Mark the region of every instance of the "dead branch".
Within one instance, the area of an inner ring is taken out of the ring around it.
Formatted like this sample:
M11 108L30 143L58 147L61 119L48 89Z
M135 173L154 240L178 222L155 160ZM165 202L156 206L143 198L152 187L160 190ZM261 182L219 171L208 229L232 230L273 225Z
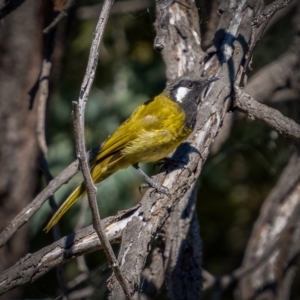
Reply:
M85 182L89 204L92 214L93 226L98 236L106 256L109 262L110 266L113 270L125 294L127 299L131 299L128 287L124 277L120 270L119 265L112 248L107 238L103 227L101 221L100 214L97 203L96 192L97 190L94 184L90 173L88 161L87 157L85 153L84 130L84 123L81 123L80 120L85 121L81 116L80 118L79 105L75 102L73 102L74 128L75 126L75 136L77 152L77 155L80 162L81 168ZM86 92L87 93L91 92L88 89ZM91 54L92 59L96 59L92 56Z
M170 215L170 210L177 205L178 201L185 197L189 198L192 192L193 184L200 174L203 165L208 155L210 146L219 130L225 115L231 105L231 96L233 84L243 70L241 64L246 54L244 46L249 44L251 36L251 20L249 16L257 14L256 8L250 12L247 5L247 14L244 9L245 2L236 1L234 9L228 6L228 13L222 16L221 21L223 28L223 34L219 41L218 48L218 55L212 55L203 68L205 76L216 75L222 78L219 82L207 90L206 97L200 104L198 120L194 133L188 140L189 144L182 145L177 151L178 157L187 162L192 174L188 174L188 170L174 170L164 176L158 176L155 180L168 188L171 195L171 200L161 195L150 196L150 192L147 192L141 203L147 202L149 209L140 211L146 216L141 220L133 218L124 231L119 256L122 260L121 269L130 282L132 286L136 287L133 291L133 298L137 300L141 281L141 276L149 251L149 247ZM173 78L180 74L182 69L186 71L186 64L190 63L197 70L198 65L194 65L193 55L199 47L181 48L182 44L179 37L187 38L184 27L178 26L181 32L177 31L174 44L177 49L177 64L172 66L172 70L167 70L168 78ZM176 2L169 7L170 20L186 20L186 11L182 11ZM123 299L113 277L111 278L108 287L111 292L110 299ZM163 53L169 61L174 55L171 45L164 48ZM189 61L180 60L180 54L190 48ZM234 38L241 35L243 39ZM233 15L235 22L231 23Z
M96 197L96 187L95 187L90 173L88 161L86 154L85 140L84 135L84 121L85 109L87 102L95 76L97 65L100 44L107 21L109 16L110 10L114 2L113 0L106 0L103 5L101 13L95 30L89 57L85 75L82 84L78 103L73 102L73 104L75 136L77 153L85 183L90 208L92 213L93 225L101 242L104 252L115 275L125 295L126 299L131 299L131 297L127 283L119 267L119 265L112 248L106 236L102 225Z
M76 160L71 164L54 179L47 185L47 187L36 196L31 203L24 208L6 227L0 234L0 247L3 247L16 231L24 225L37 211L48 198L53 195L55 191L65 183L67 183L78 171L78 161Z
M275 250L266 262L253 272L240 280L238 299L249 299L255 295L262 298L264 294L269 292L275 296L271 299L285 299L274 295L280 295L290 289L291 279L290 272L297 262L297 258L300 254L299 240L300 236L299 218L300 208L300 158L299 149L291 158L277 183L265 201L261 209L260 215L255 224L246 251L243 263L243 268L248 268L266 255L268 247L275 240L279 240Z
M256 27L258 27L262 25L264 23L271 19L274 14L279 10L287 6L293 0L275 0L274 2L269 5L266 6L260 14L253 19L252 25Z
M294 25L295 29L295 35L293 40L287 51L279 57L279 58L263 68L254 75L250 79L245 89L245 91L260 102L273 101L274 95L283 90L287 89L294 93L299 94L298 89L298 83L293 83L298 80L294 75L295 74L294 70L299 70L298 66L300 61L299 50L300 41L299 37L300 23L300 6L297 2L297 10L293 20ZM278 100L278 94L277 97Z
M203 289L205 290L215 286L216 289L225 290L229 285L241 280L248 275L253 276L253 273L266 264L270 262L271 258L281 245L285 242L286 236L291 229L295 224L299 215L300 211L300 207L299 204L289 217L289 221L285 223L278 236L277 236L265 247L264 252L259 258L247 266L241 267L235 270L228 275L224 275L218 278L215 277L211 274L205 271L206 281L204 284ZM297 186L297 193L299 189Z
M281 9L290 3L291 3L292 0L275 0L272 4L264 8L264 10L259 14L254 17L251 24L254 28L252 35L250 49L251 49L248 54L246 59L244 71L243 76L242 74L240 84L241 86L245 85L245 77L250 61L252 60L253 52L257 43L263 35L266 29L268 24L277 11Z
M28 254L12 267L0 275L0 295L1 295L18 286L28 284L33 282L54 268L69 261L70 260L82 255L98 250L102 248L102 246L97 234L91 225L73 234L71 234L32 254ZM135 217L141 218L140 211L140 206L133 207L134 208L120 212L114 217L110 217L103 220L103 226L105 229L107 237L112 242L120 239L122 232L129 222Z
M237 88L236 91L235 106L241 111L247 114L250 119L256 119L261 121L277 131L283 135L293 139L299 142L300 136L300 125L295 122L291 119L284 116L277 110L260 103L255 100L249 95L240 89Z

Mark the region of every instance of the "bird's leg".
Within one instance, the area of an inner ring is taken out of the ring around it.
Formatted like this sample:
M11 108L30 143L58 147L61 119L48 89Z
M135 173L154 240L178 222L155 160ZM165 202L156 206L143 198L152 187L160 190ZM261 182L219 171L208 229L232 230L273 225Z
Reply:
M143 176L144 178L147 182L146 184L142 184L139 189L147 187L152 187L156 192L161 193L167 195L170 199L170 196L168 188L160 185L157 183L142 170L138 165L139 164L134 164L133 167L139 171Z
M192 174L192 170L182 161L174 159L169 157L165 157L154 164L154 167L158 166L169 165L167 164L177 167L188 170L190 176Z

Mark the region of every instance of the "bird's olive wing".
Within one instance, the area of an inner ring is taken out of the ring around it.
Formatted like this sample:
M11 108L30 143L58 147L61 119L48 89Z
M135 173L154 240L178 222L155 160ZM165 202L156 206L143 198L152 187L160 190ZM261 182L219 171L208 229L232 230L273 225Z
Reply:
M123 149L126 145L138 137L140 133L146 130L156 130L160 123L159 118L155 116L155 111L151 104L154 102L152 101L148 101L137 108L130 117L119 126L112 135L107 138L107 139L102 145L100 150L96 156L91 162L91 166L103 160L108 157L117 153Z

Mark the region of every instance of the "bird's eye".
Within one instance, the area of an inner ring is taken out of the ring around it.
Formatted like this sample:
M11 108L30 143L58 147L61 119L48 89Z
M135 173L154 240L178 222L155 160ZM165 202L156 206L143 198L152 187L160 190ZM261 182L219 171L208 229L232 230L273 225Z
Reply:
M192 89L194 85L194 83L192 82L188 82L186 86L188 87L186 88Z

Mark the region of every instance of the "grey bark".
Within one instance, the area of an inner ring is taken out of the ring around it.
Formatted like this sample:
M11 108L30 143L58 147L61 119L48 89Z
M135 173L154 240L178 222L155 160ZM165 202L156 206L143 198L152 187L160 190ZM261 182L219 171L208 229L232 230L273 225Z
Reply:
M269 257L255 271L240 280L239 287L237 292L236 299L263 299L282 300L290 298L281 298L290 292L292 281L295 274L295 270L300 251L300 247L299 243L300 235L299 217L300 209L300 153L298 149L291 158L277 183L265 201L261 209L260 215L255 224L247 246L245 256L243 262L243 267L246 268L252 265L263 256ZM274 245L271 250L268 250L270 245Z
M139 289L141 282L141 274L150 251L151 244L170 215L170 210L176 205L179 200L190 196L195 182L209 153L209 148L217 134L227 111L231 105L231 99L232 89L235 79L240 76L243 69L241 65L247 53L245 49L250 40L252 32L251 18L257 13L256 9L260 6L253 7L252 2L230 1L227 5L227 9L222 15L218 33L218 38L215 43L219 53L212 55L205 65L205 75L219 75L222 79L214 85L207 97L201 102L196 129L189 139L190 145L185 145L179 148L177 157L181 157L184 161L188 161L188 167L193 171L190 175L186 173L179 177L180 173L188 172L180 170L174 171L166 175L163 180L155 179L170 189L171 199L167 199L160 195L150 197L149 191L143 199L141 210L145 217L141 219L134 218L123 233L122 242L119 254L119 260L121 264L121 268L128 280L132 288L133 299L138 299ZM174 4L169 8L170 16L170 24L176 20L182 20L185 13L178 4ZM109 281L110 299L123 299L124 297L117 285L113 276ZM177 64L166 70L170 78L180 75L182 61L177 57ZM164 48L167 62L175 54L169 50L166 43ZM180 40L176 50L180 53L186 51L195 51L181 47ZM187 36L184 30L179 27L178 35ZM197 66L193 65L194 69L200 68L201 60ZM171 8L178 11L172 16ZM193 57L194 53L189 53L189 57Z

